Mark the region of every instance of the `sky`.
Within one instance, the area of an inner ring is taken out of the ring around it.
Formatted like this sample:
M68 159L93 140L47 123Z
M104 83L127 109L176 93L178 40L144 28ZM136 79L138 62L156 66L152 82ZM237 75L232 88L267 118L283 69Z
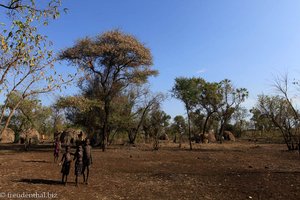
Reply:
M231 80L235 87L246 87L249 91L250 97L243 105L250 109L255 103L258 94L268 94L274 92L271 86L274 76L287 72L291 78L298 78L300 73L300 1L296 0L181 0L91 0L79 1L63 0L63 7L68 8L68 13L63 15L57 20L50 22L49 26L42 30L53 42L55 52L73 45L76 40L87 36L94 36L113 29L119 29L126 33L134 35L151 50L154 60L153 68L159 70L159 76L150 79L152 91L157 92L170 93L175 77L201 77L209 81L220 81L226 78ZM179 101L170 97L163 104L163 109L173 117L180 114L185 114L184 105ZM68 95L76 93L78 89L74 85L58 95ZM69 69L64 64L56 65L62 73ZM49 96L43 99L47 102L53 102L55 98Z

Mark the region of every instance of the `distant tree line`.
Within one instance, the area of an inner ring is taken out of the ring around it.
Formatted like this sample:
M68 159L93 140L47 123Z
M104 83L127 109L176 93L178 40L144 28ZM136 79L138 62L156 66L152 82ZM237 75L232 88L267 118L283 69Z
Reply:
M152 142L154 150L159 148L159 140L172 136L174 142L179 143L179 148L187 139L191 150L194 139L214 129L218 142L223 142L224 131L231 130L238 137L253 124L253 129L257 131L279 131L289 150L300 149L299 114L294 96L289 92L292 86L299 88L298 81L290 82L286 75L275 79L274 87L278 92L276 96L266 95L259 95L257 103L250 111L252 118L248 118L249 112L241 105L249 96L247 88L236 88L230 80L226 79L216 82L211 82L199 77L177 77L171 92L172 97L176 98L183 102L187 116L175 116L173 120L161 107L162 102L167 98L166 94L151 92L148 81L150 77L158 75L158 71L153 68L153 61L150 49L133 36L118 30L107 31L95 37L86 37L77 41L74 45L63 50L56 57L51 49L51 43L46 36L39 33L40 25L47 26L50 21L59 17L62 9L60 0L50 0L43 4L35 1L8 0L0 3L8 22L0 26L0 93L3 100L0 112L1 136L4 130L10 126L17 134L26 129L34 128L42 133L50 135L67 127L73 126L82 128L88 133L95 143L104 150L119 136L125 136L128 143L134 145L137 141ZM39 99L41 94L48 93L59 90L71 82L77 84L80 90L78 94L66 97L61 97L51 106L43 106ZM64 61L78 70L75 83L74 74L58 74L53 64L59 60Z

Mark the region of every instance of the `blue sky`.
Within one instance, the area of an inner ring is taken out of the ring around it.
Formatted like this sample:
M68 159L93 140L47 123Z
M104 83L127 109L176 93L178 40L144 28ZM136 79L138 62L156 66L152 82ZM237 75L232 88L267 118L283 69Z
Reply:
M209 81L219 81L226 78L231 79L236 87L245 87L250 91L250 97L244 106L251 107L255 101L258 94L272 92L271 84L274 76L287 71L292 77L299 78L300 68L300 1L296 0L183 0L95 0L76 1L65 0L63 6L69 9L68 14L62 14L61 18L52 22L43 30L54 43L54 49L57 51L72 46L77 39L87 36L93 36L112 29L118 28L127 33L134 35L147 46L151 49L154 59L154 68L160 71L159 77L149 79L154 92L169 92L173 86L175 77L182 76L190 77L195 76L202 77ZM178 100L169 99L164 102L163 107L165 111L173 116L185 113L183 106ZM75 86L63 92L62 95L72 94L77 91ZM59 65L60 70L68 69L63 65ZM54 99L49 97L45 101L50 101Z

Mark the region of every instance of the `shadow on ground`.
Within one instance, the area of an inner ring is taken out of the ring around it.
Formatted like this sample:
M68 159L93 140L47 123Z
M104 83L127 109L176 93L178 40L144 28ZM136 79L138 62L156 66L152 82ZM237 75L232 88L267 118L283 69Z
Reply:
M31 184L39 184L54 185L62 185L62 182L58 180L54 180L42 179L21 179L16 182L21 182Z
M25 147L24 144L0 144L0 151L3 150L20 151L25 151ZM29 151L48 151L53 149L53 145L51 144L39 144L41 145L32 144L30 147Z
M25 162L28 163L26 162L33 163L51 163L51 162L44 160L24 160L21 162Z

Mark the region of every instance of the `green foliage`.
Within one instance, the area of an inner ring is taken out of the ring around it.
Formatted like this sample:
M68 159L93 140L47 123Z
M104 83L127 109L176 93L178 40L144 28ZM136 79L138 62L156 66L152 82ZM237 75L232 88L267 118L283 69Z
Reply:
M259 109L255 107L250 110L250 111L252 114L251 120L254 122L255 130L264 131L264 130L269 131L275 128L271 120L268 116L263 114L260 109Z
M240 107L241 103L245 101L249 94L247 89L245 88L235 88L232 84L230 80L226 79L224 79L224 80L220 82L221 88L222 100L220 103L218 110L218 115L220 122L221 125L219 131L219 137L220 139L222 135L226 128L226 126L232 117L234 113L238 111Z
M174 97L180 100L185 104L185 108L189 111L197 104L197 102L200 92L198 87L199 83L200 85L204 80L200 78L187 78L181 77L175 79L175 84L172 90L173 97Z
M190 149L192 149L191 137L191 133L190 114L191 110L196 106L198 99L200 95L200 91L198 87L204 80L200 78L186 78L180 77L182 78L176 78L175 80L175 84L172 90L173 97L174 97L181 100L184 104L187 112L188 118L188 133L189 137Z
M174 137L173 142L176 143L179 138L179 142L181 142L182 137L185 133L186 135L187 129L187 124L183 116L179 115L178 115L174 117L173 122L170 127L169 129L172 134Z
M248 93L247 89L243 88L235 88L232 84L230 80L226 79L219 82L208 82L201 78L181 78L175 78L175 84L172 90L173 96L174 97L181 100L185 105L187 111L188 119L189 135L191 135L191 129L190 125L192 120L192 125L197 129L203 130L203 133L209 129L212 124L214 124L213 120L218 120L221 125L219 131L219 135L222 135L223 132L234 113L238 111L242 102L248 97Z
M154 108L149 112L143 125L143 129L147 137L151 137L153 140L153 146L154 150L158 150L159 146L159 137L163 134L165 134L165 130L169 124L169 120L172 118L164 112L160 108L159 104L160 103L156 104Z
M37 98L33 97L31 98L22 100L18 107L16 108L15 113L11 121L11 127L15 132L19 133L22 131L27 130L33 128L37 130L38 130L38 132L50 135L50 130L51 132L52 126L51 121L52 109L49 107L42 106L40 102ZM5 101L9 101L7 103L7 108L11 110L15 108L15 104L16 104L22 99L22 95L18 92L14 92L9 95L9 98Z
M255 109L259 111L262 116L267 116L278 129L279 129L283 136L286 144L289 150L293 150L299 148L299 125L298 110L295 115L295 109L291 103L286 97L278 96L273 96L259 95L258 103Z
M83 96L71 96L67 97L62 97L57 101L56 106L56 107L60 109L69 108L76 108L83 112L86 112L90 110L94 107L103 108L103 105L99 104L100 103L93 99L90 99L86 98Z

